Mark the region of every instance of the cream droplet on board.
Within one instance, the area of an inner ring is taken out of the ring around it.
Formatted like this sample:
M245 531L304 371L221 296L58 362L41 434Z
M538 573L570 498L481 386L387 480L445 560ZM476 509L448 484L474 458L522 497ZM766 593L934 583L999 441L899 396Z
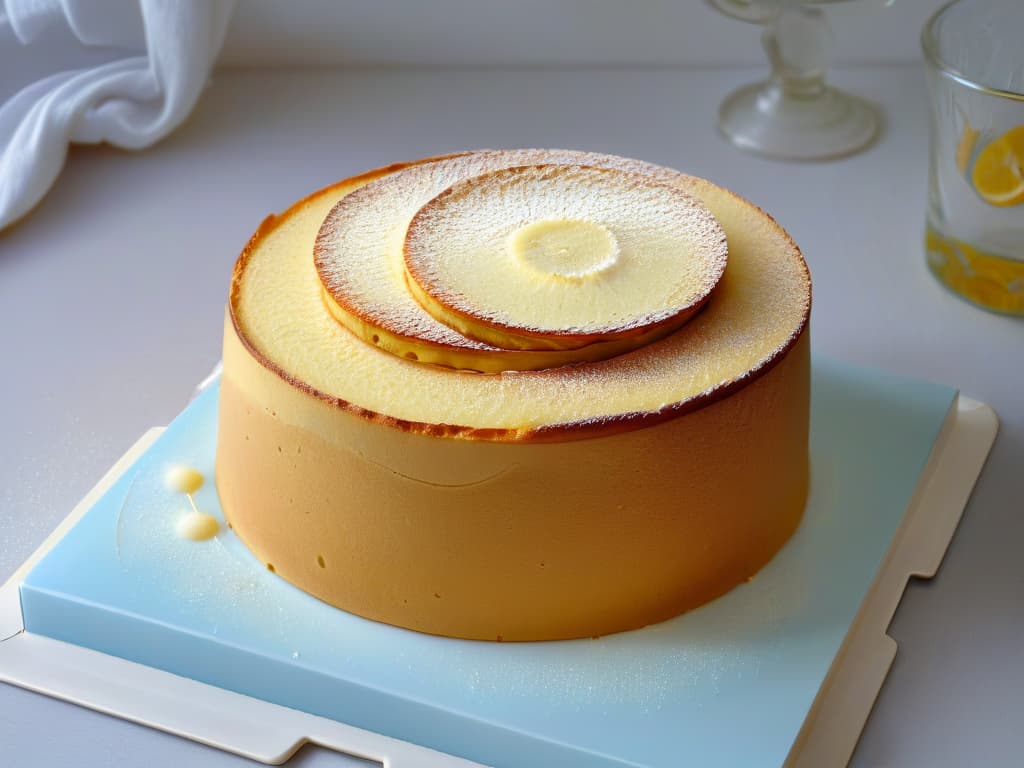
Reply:
M217 534L220 528L218 520L209 514L193 510L180 517L176 525L177 535L181 538L196 541L208 540Z
M169 490L180 493L190 494L195 492L204 484L204 476L197 469L184 465L172 465L166 472L164 476L165 485Z

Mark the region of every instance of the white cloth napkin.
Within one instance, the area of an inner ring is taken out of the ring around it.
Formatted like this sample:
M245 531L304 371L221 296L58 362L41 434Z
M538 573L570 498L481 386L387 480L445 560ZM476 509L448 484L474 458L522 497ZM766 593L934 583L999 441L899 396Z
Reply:
M86 48L98 46L122 50L123 56L91 68L56 71L33 82L17 83L22 88L0 107L0 230L29 211L44 195L59 175L70 142L89 143L105 142L127 149L139 149L157 142L179 125L194 107L223 41L235 0L2 0L5 13L0 13L0 25L8 25L22 45L30 45L54 25L63 24L71 29L73 44ZM65 55L53 58L68 62Z

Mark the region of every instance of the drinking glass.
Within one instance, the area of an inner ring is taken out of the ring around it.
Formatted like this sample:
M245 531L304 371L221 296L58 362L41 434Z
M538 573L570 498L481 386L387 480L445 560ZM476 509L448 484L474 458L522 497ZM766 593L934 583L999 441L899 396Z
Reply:
M720 107L718 124L725 136L741 149L780 159L811 160L834 158L852 153L868 145L878 132L879 120L874 106L861 98L827 85L825 79L832 37L822 6L853 0L710 0L717 9L736 18L765 25L762 41L771 66L771 75L767 80L742 87L727 97ZM887 5L893 0L871 0L875 5Z
M927 262L934 275L957 295L987 309L1024 316L1024 0L954 0L936 12L923 29L922 39L931 103L930 165L925 238Z

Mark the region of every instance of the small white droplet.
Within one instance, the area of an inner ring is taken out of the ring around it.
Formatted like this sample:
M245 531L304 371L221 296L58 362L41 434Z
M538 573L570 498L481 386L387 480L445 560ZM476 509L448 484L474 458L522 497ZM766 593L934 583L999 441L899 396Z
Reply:
M189 494L196 492L204 483L204 476L197 469L184 465L173 465L165 472L164 479L166 487L173 492Z
M176 525L177 535L181 538L196 541L202 541L210 539L218 533L220 526L216 518L206 513L195 511L190 511L179 518Z

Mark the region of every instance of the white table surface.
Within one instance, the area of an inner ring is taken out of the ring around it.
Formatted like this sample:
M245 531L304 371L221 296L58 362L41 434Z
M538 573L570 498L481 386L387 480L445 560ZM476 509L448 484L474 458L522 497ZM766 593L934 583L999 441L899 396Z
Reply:
M927 161L927 107L922 70L910 65L841 70L834 79L883 105L887 132L868 152L826 164L781 164L740 154L714 132L714 113L723 94L756 73L743 70L524 70L219 72L189 122L162 145L138 154L98 148L74 148L56 188L26 220L0 235L0 581L4 580L146 427L167 423L218 359L223 307L233 260L261 218L326 183L387 162L479 146L568 146L638 157L708 177L750 198L773 214L802 246L814 277L813 337L817 352L957 386L999 411L1001 433L937 579L911 584L891 628L900 651L854 758L854 766L925 766L1012 765L1024 756L1024 322L981 312L946 293L924 268L921 240ZM7 766L218 766L250 764L243 759L0 684L0 764ZM308 747L292 763L300 766L356 765L360 762Z

